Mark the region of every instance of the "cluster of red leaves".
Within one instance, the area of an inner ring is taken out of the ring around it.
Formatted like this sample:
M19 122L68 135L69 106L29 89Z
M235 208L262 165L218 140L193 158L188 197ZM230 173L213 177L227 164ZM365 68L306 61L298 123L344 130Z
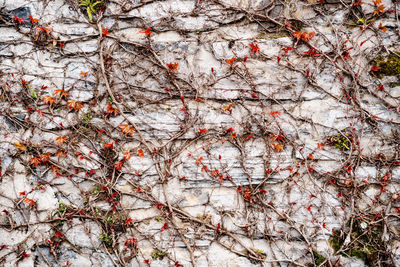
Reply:
M18 16L14 15L13 19L16 24L23 24L27 21L25 19L21 17L16 17Z
M129 152L125 152L123 157L122 160L119 161L115 163L114 168L117 170L121 170L125 163L125 162L131 158L131 154Z
M60 171L61 170L54 165L51 165L50 167L52 171L56 176L57 178L61 177Z
M290 51L294 49L293 47L285 47L287 48L282 48L282 51L286 52L284 53L286 54Z
M124 244L125 247L133 247L136 243L138 241L134 238L130 238L126 240Z
M254 199L251 198L251 190L249 189L245 189L243 192L243 198L250 202Z
M295 31L293 34L294 37L298 40L308 41L312 39L311 38L315 36L315 33L314 32L306 33L308 32Z
M362 2L361 0L360 0L356 2L355 0L351 6L351 8L356 7L354 6L359 6L363 3Z
M43 164L49 162L50 158L50 152L45 153L47 154L37 155L36 155L29 160L31 165L34 167L36 167L41 163Z
M310 49L310 50L303 52L307 55L313 57L317 57L322 55L319 51L313 48Z

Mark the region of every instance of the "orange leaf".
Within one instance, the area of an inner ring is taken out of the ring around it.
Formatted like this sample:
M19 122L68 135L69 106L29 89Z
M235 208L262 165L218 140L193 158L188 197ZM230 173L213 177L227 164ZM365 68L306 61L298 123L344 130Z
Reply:
M59 95L60 97L61 95L61 98L65 96L65 97L68 96L69 93L68 92L63 90L64 89L56 89L55 92L55 94Z
M381 30L385 33L387 32L387 28L386 27L381 24L383 23L380 23L379 28Z
M303 40L308 41L313 37L315 36L315 33L313 32L309 32L311 33L303 33L303 37L302 35Z
M196 164L199 165L203 159L203 157L199 157L201 158L196 159Z
M279 152L283 150L283 145L278 143L279 144L272 144L273 149L275 152Z
M302 32L298 31L295 31L293 34L293 36L297 38L298 39L300 39L302 36Z
M14 142L14 144L17 149L27 151L27 147L24 145L18 142Z
M36 156L34 157L33 157L28 161L30 161L30 165L33 165L35 167L39 165L40 161L40 159Z
M108 104L105 112L108 114L113 115L111 116L115 116L120 113L118 108L113 108L111 104L109 102Z
M234 62L236 59L235 57L230 58L232 59L226 60L225 60L227 64L230 64L228 65L233 66Z
M142 149L138 149L137 154L138 152L139 157L144 158L144 154Z
M131 154L129 152L125 152L123 157L124 157L125 160L129 160L131 158Z
M67 137L65 136L60 136L56 138L57 143L58 145L62 145L67 139Z
M135 132L134 128L131 127L127 124L121 124L120 126L121 132L127 135L129 135L133 136L134 131Z
M57 150L56 155L56 156L61 157L66 157L66 155L65 151L61 150Z
M68 100L67 103L67 107L71 110L78 111L83 107L83 103L79 101L73 100Z
M42 98L42 99L45 104L50 104L50 105L54 103L55 102L55 98L52 97L48 95L47 95Z
M31 205L29 206L32 207L36 205L35 201L29 198L25 198L24 203Z
M324 144L321 144L317 143L318 148L322 150L324 150Z
M211 172L211 176L215 177L218 176L219 172L218 168L217 170L216 168L215 170Z
M373 12L374 15L378 15L379 13L383 13L385 8L385 7L383 4L378 6L377 7Z
M43 154L39 156L40 161L43 163L45 163L49 161L50 159L50 152L45 153L47 154Z

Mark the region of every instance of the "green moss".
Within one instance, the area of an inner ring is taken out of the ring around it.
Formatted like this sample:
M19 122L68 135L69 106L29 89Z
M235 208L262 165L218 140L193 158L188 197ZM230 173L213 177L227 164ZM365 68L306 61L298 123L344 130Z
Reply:
M255 38L258 39L277 39L285 37L289 37L290 35L285 31L279 31L281 32L265 33L260 34Z
M166 252L156 251L153 253L152 253L151 257L154 259L158 259L162 260L166 255Z
M400 52L395 52L397 53L393 53L386 56L385 57L381 56L375 59L373 63L377 65L378 66L378 70L373 73L379 78L381 78L385 76L396 76L400 79Z
M347 151L350 150L351 145L350 138L349 134L345 133L345 134L338 133L336 137L331 137L329 140L329 144L341 150Z
M92 23L93 19L93 15L97 13L101 8L105 6L105 3L101 0L102 1L90 0L80 0L79 2L79 6L86 8L86 11L89 18Z
M112 234L110 234L105 232L99 235L99 239L103 241L107 246L112 246L113 241L112 238L113 240Z
M320 265L321 264L326 260L325 257L324 257L316 251L314 249L313 251L313 257L316 265Z
M337 254L347 257L355 257L364 261L367 266L376 266L377 262L382 261L387 256L385 253L385 246L381 239L383 229L383 225L379 224L369 225L365 226L368 228L363 229L361 226L362 223L367 223L360 220L356 219L353 221L353 225L351 235L351 241L348 246L343 246L345 240L348 234L346 231L338 230L334 230L337 232L330 238L329 242L336 254L342 247L342 250ZM349 229L350 225L349 221L345 228ZM316 262L316 258L314 254L314 258Z

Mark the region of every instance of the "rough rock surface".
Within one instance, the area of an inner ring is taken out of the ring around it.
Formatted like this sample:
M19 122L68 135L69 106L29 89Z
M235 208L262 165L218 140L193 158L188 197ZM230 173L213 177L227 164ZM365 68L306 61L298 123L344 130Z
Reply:
M0 0L0 263L7 266L400 266L400 100L399 2L390 0L360 1L310 0L306 1L234 0L192 0L188 1L122 0L99 1L87 0Z

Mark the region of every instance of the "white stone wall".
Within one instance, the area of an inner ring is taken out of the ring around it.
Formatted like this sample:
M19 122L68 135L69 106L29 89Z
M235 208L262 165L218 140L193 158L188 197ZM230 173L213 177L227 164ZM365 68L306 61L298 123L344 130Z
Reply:
M383 68L376 59L399 55L399 22L395 1L303 1L200 0L182 1L105 1L105 9L94 14L91 22L81 1L14 1L2 0L0 4L0 207L0 245L0 260L4 266L258 266L383 266L400 266L399 244L400 114L400 75L379 75ZM332 245L335 233L342 241L339 252ZM315 33L310 38L298 37L302 33ZM356 252L368 258L354 257ZM150 27L150 36L143 31ZM383 12L375 11L383 5Z

